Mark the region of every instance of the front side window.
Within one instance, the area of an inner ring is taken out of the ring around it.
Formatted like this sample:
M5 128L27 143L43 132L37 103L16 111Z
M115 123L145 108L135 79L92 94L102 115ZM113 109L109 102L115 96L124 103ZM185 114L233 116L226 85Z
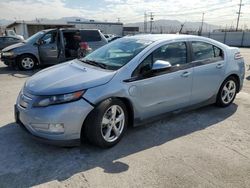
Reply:
M26 40L26 42L30 44L34 44L43 36L45 32L43 31L41 31L33 35Z
M155 62L157 60L162 60L167 61L173 66L179 65L187 63L187 53L186 44L183 42L179 42L177 43L173 43L165 45L159 48L153 52L153 62Z
M172 43L164 45L154 51L148 56L146 57L135 72L137 72L134 74L142 74L151 70L152 67L154 62L158 61L156 60L161 60L169 62L172 66L173 67L182 65L187 63L187 50L186 43L184 42L175 42L177 43Z
M57 32L50 32L46 34L42 37L43 44L54 44L56 41Z
M193 53L194 57L194 61L198 61L202 60L218 58L223 58L223 51L217 47L211 44L210 44L203 42L192 42Z

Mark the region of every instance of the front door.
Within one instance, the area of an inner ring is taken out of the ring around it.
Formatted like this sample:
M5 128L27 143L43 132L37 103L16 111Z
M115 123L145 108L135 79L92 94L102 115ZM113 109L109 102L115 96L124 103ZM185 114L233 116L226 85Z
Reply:
M58 58L59 54L58 45L59 39L58 41L59 36L57 30L53 30L45 34L40 40L40 45L38 46L40 59L42 63L47 64L55 64L59 61Z
M133 102L136 109L142 119L145 119L156 115L161 114L187 106L190 102L192 82L193 73L193 69L191 65L188 60L187 46L185 42L176 42L174 43L166 44L157 49L153 52L146 58L142 62L139 66L135 71L133 77L137 79L132 79L131 82L128 82L129 86L129 92L132 97ZM157 60L167 61L173 66L168 69L154 72L150 70L153 64Z

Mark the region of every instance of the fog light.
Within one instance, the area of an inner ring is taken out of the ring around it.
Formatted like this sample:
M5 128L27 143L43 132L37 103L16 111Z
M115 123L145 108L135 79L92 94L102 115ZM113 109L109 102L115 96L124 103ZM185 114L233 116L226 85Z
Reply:
M53 133L64 133L64 124L60 123L56 123L58 124L49 124L49 131Z

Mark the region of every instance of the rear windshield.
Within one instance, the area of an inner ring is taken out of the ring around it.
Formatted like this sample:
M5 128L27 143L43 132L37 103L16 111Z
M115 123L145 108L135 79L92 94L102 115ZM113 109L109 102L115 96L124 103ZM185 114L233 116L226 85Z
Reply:
M88 42L101 41L101 37L98 31L94 30L81 30L81 37L83 42Z

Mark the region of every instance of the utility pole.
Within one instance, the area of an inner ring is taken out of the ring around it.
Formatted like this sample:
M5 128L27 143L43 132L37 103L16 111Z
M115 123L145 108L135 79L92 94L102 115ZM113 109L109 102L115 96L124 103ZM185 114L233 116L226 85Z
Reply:
M180 25L182 26L181 27L179 31L179 34L181 34L185 23L184 23Z
M145 11L144 16L144 33L147 33L147 13Z
M203 11L202 16L202 20L200 32L200 36L202 33L204 21L204 17L205 13Z
M238 31L239 22L241 14L242 14L241 11L242 6L244 6L244 4L242 4L242 0L240 0L239 8L239 12L235 13L238 14L237 23L236 27L236 31Z
M120 22L120 18L118 16L117 21L119 24Z
M150 14L150 33L152 33L152 27L154 19L154 16L152 12Z

